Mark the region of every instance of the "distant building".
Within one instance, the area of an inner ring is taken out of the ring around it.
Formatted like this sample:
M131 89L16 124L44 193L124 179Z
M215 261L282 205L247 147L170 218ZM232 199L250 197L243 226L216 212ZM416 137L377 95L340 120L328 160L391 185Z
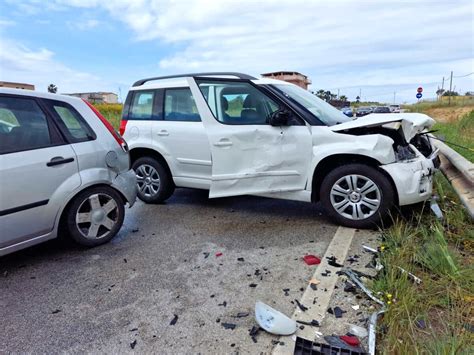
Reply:
M307 76L295 71L278 71L276 72L264 73L260 75L265 78L270 78L284 81L292 83L306 90L308 89L308 85L311 84L311 80Z
M35 86L32 84L22 83L14 82L0 81L0 87L11 88L18 89L31 90L35 90Z
M84 99L92 103L108 103L112 104L114 103L118 103L118 95L114 93L110 92L87 92L83 93L76 93L64 94L67 95L77 97Z

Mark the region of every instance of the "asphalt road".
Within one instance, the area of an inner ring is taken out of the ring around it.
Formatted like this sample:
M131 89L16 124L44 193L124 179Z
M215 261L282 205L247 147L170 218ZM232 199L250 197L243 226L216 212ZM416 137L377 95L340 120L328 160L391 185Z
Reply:
M118 353L128 352L191 353L269 353L275 337L260 331L255 343L247 333L255 323L253 310L256 300L261 300L289 315L295 310L294 300L300 298L315 267L303 264L301 257L307 253L323 255L337 228L322 216L319 205L254 197L240 197L209 200L205 191L179 189L166 205L146 205L140 202L127 211L125 226L111 243L92 249L83 249L72 244L53 241L0 258L0 352L73 353L95 352ZM235 329L224 329L223 323L236 324ZM236 319L238 312L250 314ZM176 314L178 319L174 325L169 325ZM286 296L283 289L290 289Z

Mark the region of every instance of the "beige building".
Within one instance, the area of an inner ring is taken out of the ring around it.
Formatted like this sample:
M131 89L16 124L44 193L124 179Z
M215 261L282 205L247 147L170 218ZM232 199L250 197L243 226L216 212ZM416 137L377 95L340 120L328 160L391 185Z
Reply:
M280 71L276 72L264 73L260 75L265 78L270 78L284 81L292 83L302 88L307 90L309 85L311 84L311 80L307 76L295 71Z
M32 84L22 83L14 82L0 81L0 87L11 88L18 89L31 90L35 90L35 86Z
M67 95L81 98L93 103L108 103L112 104L114 103L118 103L118 95L114 93L110 92L87 92L83 93L76 93L64 94Z

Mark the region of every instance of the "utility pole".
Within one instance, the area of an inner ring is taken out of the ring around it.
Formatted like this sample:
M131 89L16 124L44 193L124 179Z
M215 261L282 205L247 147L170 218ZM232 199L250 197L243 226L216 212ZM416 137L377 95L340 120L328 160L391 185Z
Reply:
M339 97L340 89L337 89L337 97L339 100Z
M362 100L361 91L361 87L359 90L359 96L361 102Z
M396 101L396 93L394 90L394 97L393 102L395 105Z
M448 101L449 99L449 107L451 103L452 88L452 85L453 71L451 71L450 76L450 95Z

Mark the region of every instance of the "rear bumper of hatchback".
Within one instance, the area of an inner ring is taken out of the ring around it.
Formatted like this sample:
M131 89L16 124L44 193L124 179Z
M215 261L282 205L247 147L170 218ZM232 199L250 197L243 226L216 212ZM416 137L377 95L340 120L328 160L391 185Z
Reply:
M134 171L131 168L130 170L118 174L112 182L112 186L120 192L124 196L130 207L132 207L136 200L137 196L137 191L136 176Z

